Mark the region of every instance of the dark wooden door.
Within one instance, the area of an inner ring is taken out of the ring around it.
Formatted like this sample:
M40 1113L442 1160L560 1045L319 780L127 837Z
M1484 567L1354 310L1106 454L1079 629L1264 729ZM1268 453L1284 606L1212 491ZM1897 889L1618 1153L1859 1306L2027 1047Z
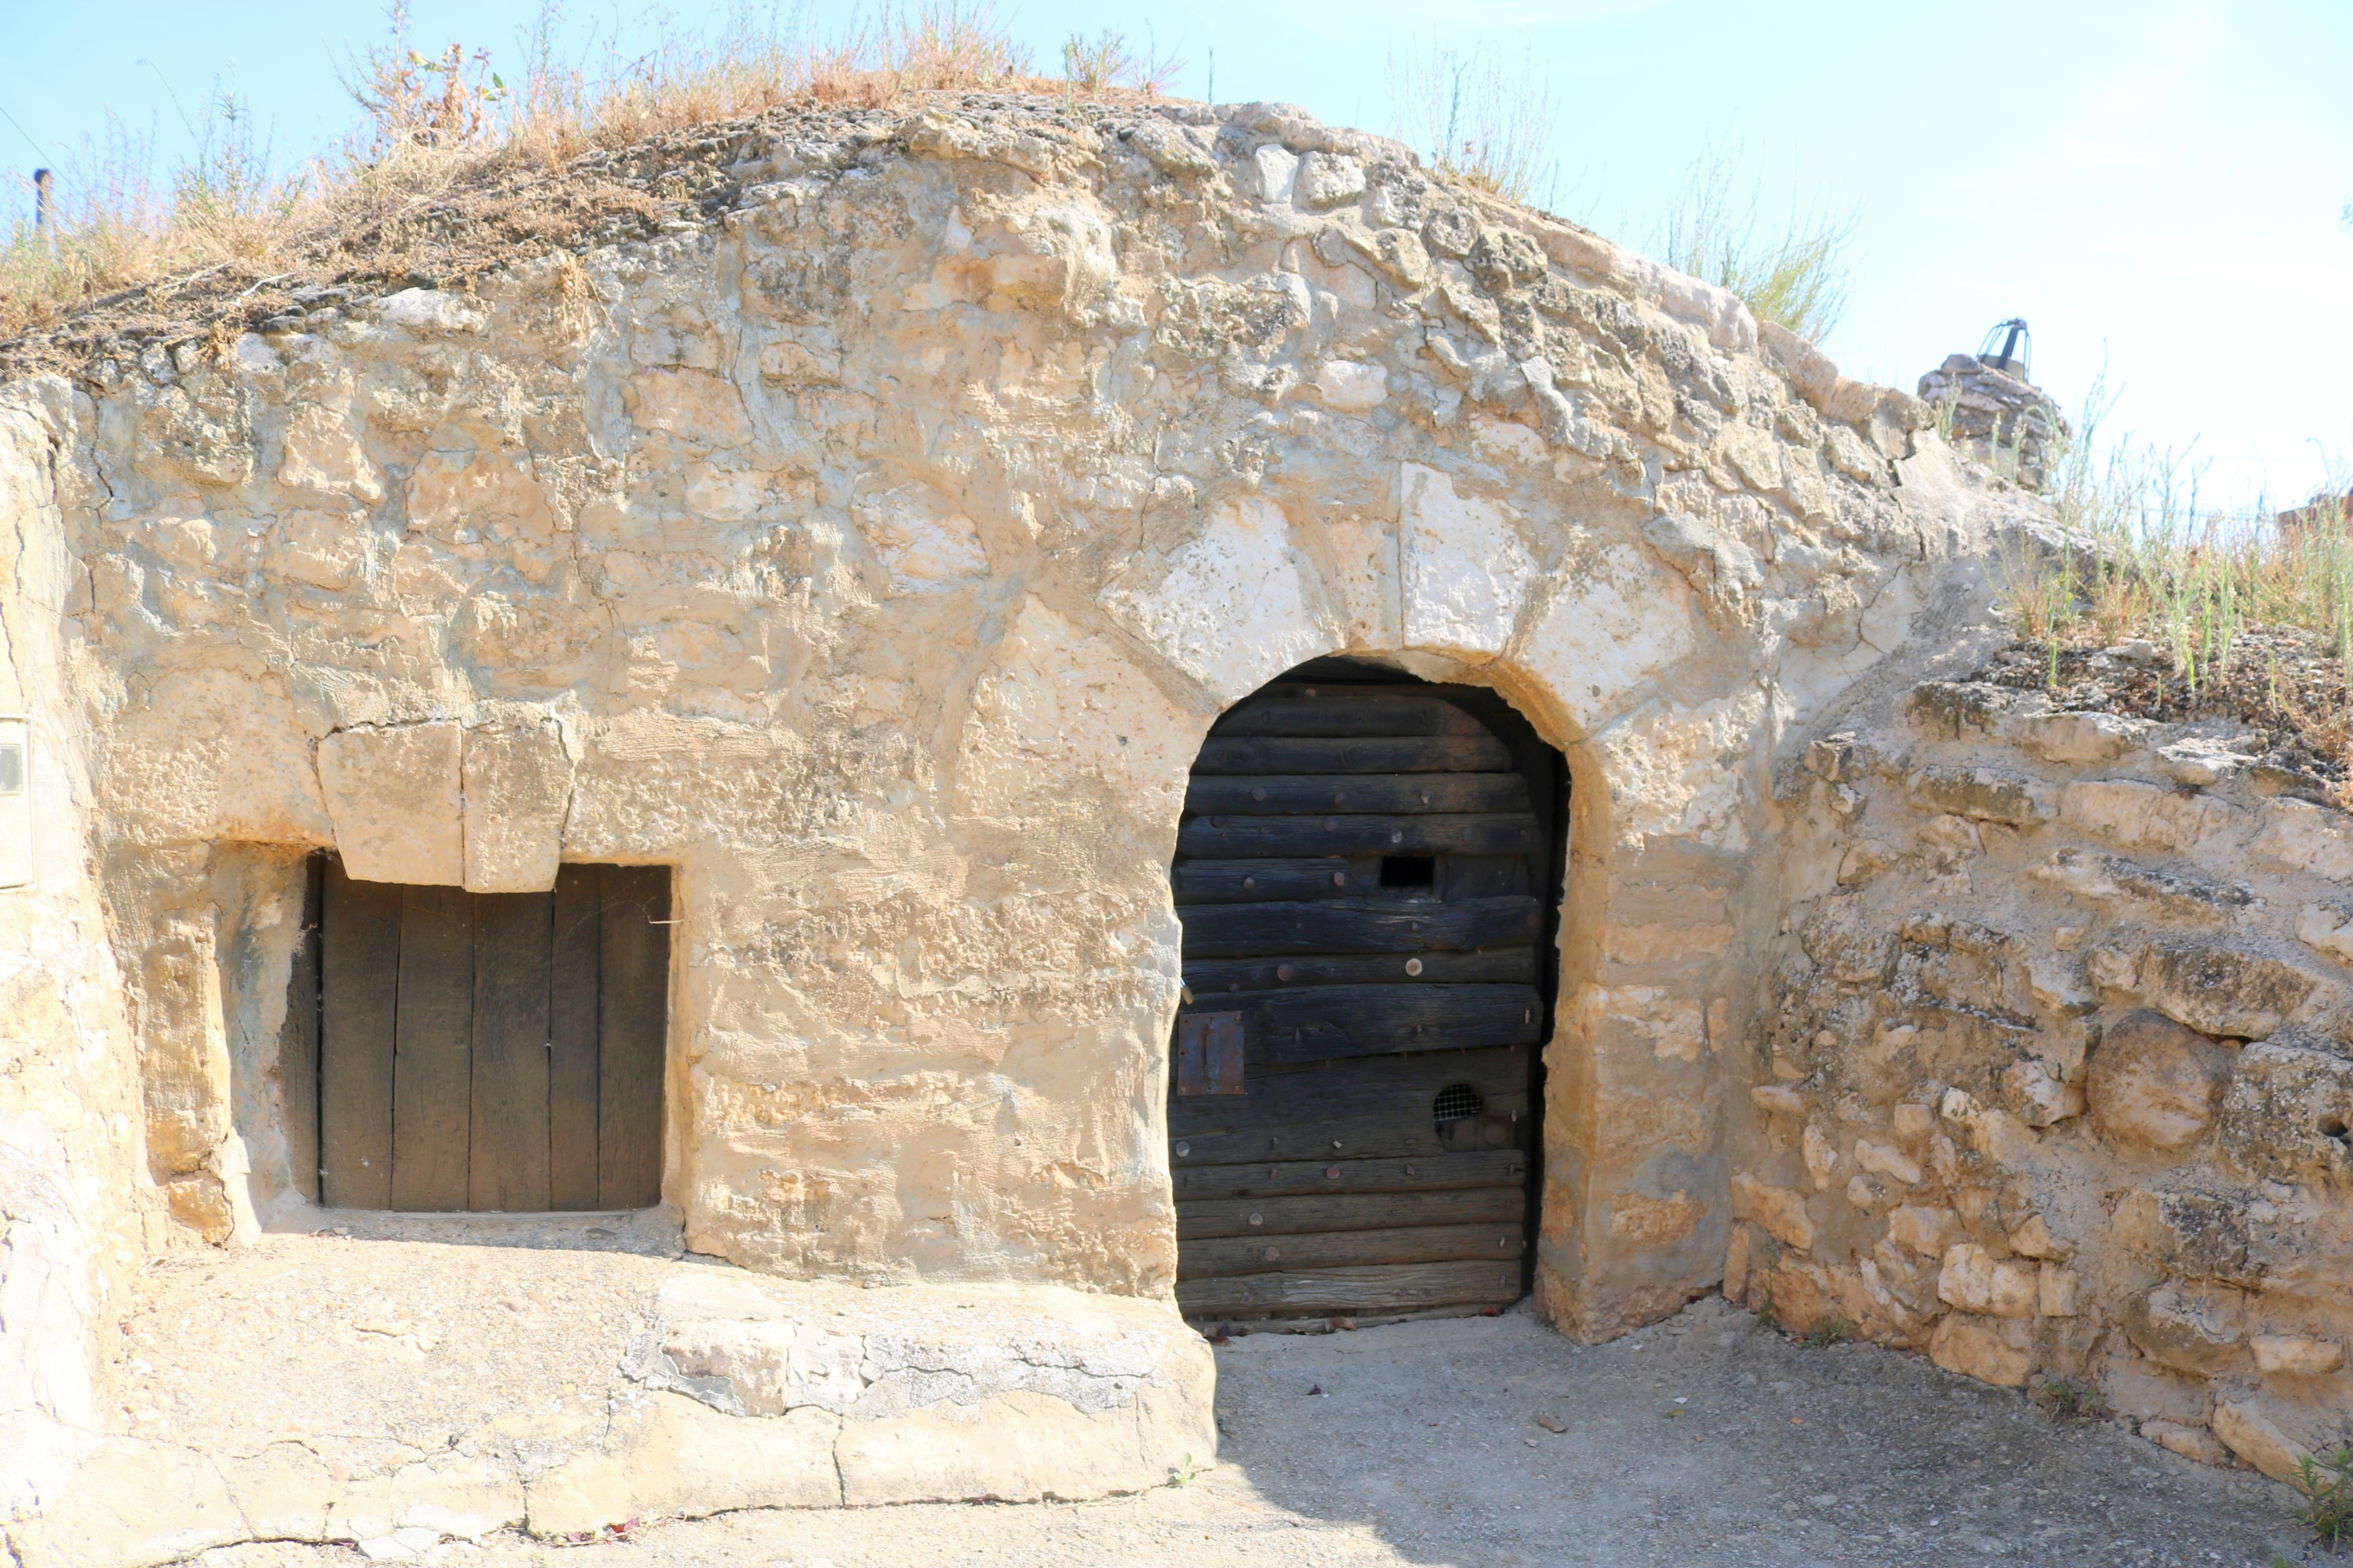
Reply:
M645 1207L659 1201L662 1078L669 975L670 871L662 867L565 865L551 893L504 894L353 881L330 857L316 887L316 959L298 959L290 1009L312 1008L319 1199L330 1206L429 1212L603 1210ZM282 1060L290 1104L302 1098L291 1051ZM290 1134L306 1130L304 1117L289 1114Z
M1173 873L1185 975L1168 1102L1179 1248L1177 1300L1195 1319L1377 1313L1508 1304L1523 1293L1535 1167L1537 1059L1549 1030L1563 772L1560 759L1494 694L1324 660L1246 698L1214 726L1192 771Z

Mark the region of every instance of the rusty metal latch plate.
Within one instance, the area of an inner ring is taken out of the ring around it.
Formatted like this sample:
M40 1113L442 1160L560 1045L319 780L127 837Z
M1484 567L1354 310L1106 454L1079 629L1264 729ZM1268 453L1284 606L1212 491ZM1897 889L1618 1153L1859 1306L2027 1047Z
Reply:
M1244 1060L1242 1013L1237 1012L1184 1014L1177 1020L1176 1063L1176 1089L1180 1096L1244 1094Z

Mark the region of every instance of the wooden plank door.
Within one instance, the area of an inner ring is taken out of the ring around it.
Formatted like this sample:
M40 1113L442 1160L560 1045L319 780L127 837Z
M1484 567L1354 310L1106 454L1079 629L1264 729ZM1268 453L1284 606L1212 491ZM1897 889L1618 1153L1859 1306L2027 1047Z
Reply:
M1238 1026L1244 1060L1239 1094L1171 1074L1170 1128L1179 1245L1177 1300L1193 1318L1386 1313L1506 1304L1523 1293L1534 1165L1536 1062L1550 1023L1550 911L1556 900L1560 760L1493 695L1327 661L1246 698L1212 728L1190 779L1172 879L1184 937L1179 1039Z
M472 894L459 889L353 882L330 857L320 879L317 974L296 963L289 1009L311 1008L315 1027L287 1029L280 1061L290 1103L299 1103L305 1041L316 1041L315 1137L322 1204L419 1212L593 1210L644 1207L659 1201L664 1048L670 963L670 870L660 867L564 866L550 894ZM290 1138L302 1130L302 1119L289 1113Z

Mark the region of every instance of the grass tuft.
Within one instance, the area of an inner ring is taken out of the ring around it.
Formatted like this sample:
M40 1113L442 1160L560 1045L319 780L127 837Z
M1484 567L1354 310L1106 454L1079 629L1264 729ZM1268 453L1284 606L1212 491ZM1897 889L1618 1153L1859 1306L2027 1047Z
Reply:
M2342 1447L2320 1456L2301 1455L2295 1487L2306 1500L2297 1510L2297 1520L2310 1529L2330 1552L2353 1537L2353 1447Z
M1853 268L1851 253L1862 216L1859 206L1841 205L1819 195L1809 202L1793 201L1787 219L1777 225L1765 221L1763 178L1746 171L1744 149L1709 150L1694 162L1657 219L1651 251L1667 265L1732 291L1760 319L1771 320L1810 342L1818 342L1839 323L1851 300Z
M1387 73L1398 138L1415 149L1430 171L1515 203L1549 202L1556 171L1544 153L1553 115L1550 79L1530 60L1513 70L1486 48L1464 51L1439 47L1434 35L1428 46L1389 52Z

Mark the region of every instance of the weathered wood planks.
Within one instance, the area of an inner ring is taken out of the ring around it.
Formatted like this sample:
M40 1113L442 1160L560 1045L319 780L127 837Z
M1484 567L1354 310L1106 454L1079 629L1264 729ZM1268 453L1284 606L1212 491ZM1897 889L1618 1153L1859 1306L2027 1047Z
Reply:
M295 963L280 1048L296 1162L321 1168L321 1200L330 1205L430 1212L641 1208L659 1200L670 958L670 871L664 867L564 867L550 894L474 894L457 888L354 883L330 857L321 868L316 968ZM307 1141L295 1110L305 1008L316 1044L317 1134Z
M1526 813L1472 813L1407 815L1360 815L1331 812L1294 816L1203 816L1187 818L1179 829L1177 853L1190 856L1240 857L1281 857L1428 854L1448 852L1516 854L1535 847L1536 827Z
M1181 1311L1188 1317L1400 1312L1441 1307L1510 1304L1521 1295L1521 1266L1516 1258L1507 1263L1466 1262L1337 1268L1314 1271L1289 1271L1189 1279L1180 1275L1175 1292Z
M1177 1211L1179 1303L1192 1315L1401 1310L1509 1301L1519 1294L1529 1211L1535 1048L1548 1033L1546 910L1558 774L1540 743L1493 696L1381 678L1360 685L1335 661L1332 679L1286 679L1246 700L1215 723L1192 772L1172 870L1187 992L1181 1014L1238 1016L1247 1060L1240 1095L1172 1094L1168 1115Z
M1298 954L1396 952L1506 947L1533 948L1542 931L1542 910L1534 897L1518 896L1451 903L1409 899L1334 900L1329 903L1304 901L1181 909L1184 959Z
M1180 1244L1200 1239L1500 1223L1517 1235L1527 1198L1524 1185L1516 1183L1508 1186L1383 1193L1196 1200L1180 1208L1177 1235Z

